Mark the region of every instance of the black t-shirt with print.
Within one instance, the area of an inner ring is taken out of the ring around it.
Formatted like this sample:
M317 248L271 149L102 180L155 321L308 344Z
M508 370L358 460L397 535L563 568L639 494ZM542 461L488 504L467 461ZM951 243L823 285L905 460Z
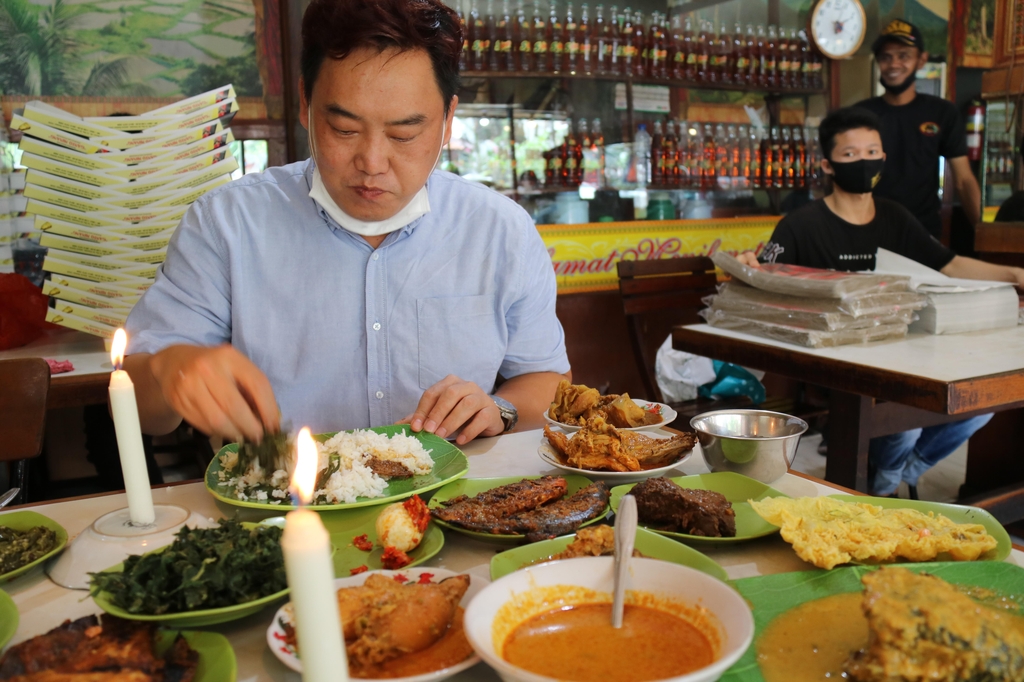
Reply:
M763 262L785 263L808 267L846 271L875 270L877 248L883 248L909 258L935 270L942 270L956 255L931 236L915 218L901 205L885 199L875 199L876 216L869 224L857 225L847 222L831 211L823 199L819 199L789 214L779 222L761 256Z
M955 158L967 155L966 133L962 120L954 104L935 96L918 93L910 103L902 106L892 106L879 97L864 100L855 106L873 111L883 121L881 134L886 160L881 179L873 191L874 196L891 199L900 203L919 219L929 232L938 236L941 229L939 214L941 203L938 194L940 181L938 157Z

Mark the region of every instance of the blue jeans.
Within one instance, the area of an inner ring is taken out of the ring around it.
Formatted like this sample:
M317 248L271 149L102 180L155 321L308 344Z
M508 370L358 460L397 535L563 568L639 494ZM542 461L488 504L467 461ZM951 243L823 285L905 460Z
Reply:
M874 470L874 477L870 484L872 495L885 496L896 492L901 480L915 487L922 474L944 458L950 455L991 419L993 415L987 414L961 421L907 431L871 439L869 447L869 461Z

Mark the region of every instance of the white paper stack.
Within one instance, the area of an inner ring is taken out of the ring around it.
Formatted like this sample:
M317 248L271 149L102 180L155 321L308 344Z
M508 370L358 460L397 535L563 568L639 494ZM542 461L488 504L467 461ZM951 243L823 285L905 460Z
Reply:
M919 318L910 330L938 334L956 333L1012 327L1019 323L1019 299L1011 283L951 278L905 257L880 248L876 260L876 271L905 275L911 278L911 289L926 296L928 303L918 314Z
M734 276L734 280L720 285L718 293L703 300L709 306L700 313L710 325L816 348L901 338L907 334L909 325L915 318L915 312L927 305L924 296L909 290L910 276L852 273L771 264L758 268L747 267L723 252L712 256L715 263Z
M239 167L228 146L235 139L227 126L238 108L233 87L229 85L137 116L79 117L42 102L32 101L13 116L11 127L21 132L22 165L27 167L24 211L32 217L35 231L41 233L40 244L49 249L42 268L49 274L42 290L54 298L55 304L48 312L48 321L109 339L124 322L130 309L155 278L157 268L164 259L169 238L189 206L203 194L230 181L230 174Z

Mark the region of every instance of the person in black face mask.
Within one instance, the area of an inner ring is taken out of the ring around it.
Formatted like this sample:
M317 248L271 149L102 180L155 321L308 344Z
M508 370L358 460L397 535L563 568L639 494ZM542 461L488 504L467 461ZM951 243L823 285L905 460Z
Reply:
M896 252L952 277L1006 281L1024 285L1024 269L991 264L954 254L934 238L907 209L894 201L873 196L872 191L886 174L889 160L883 148L879 118L869 111L853 107L839 110L824 118L819 129L823 172L832 179L832 192L781 219L759 259L752 251L737 256L740 261L755 268L763 261L845 271L874 270L878 247ZM965 420L872 439L869 451L869 485L873 495L895 496L901 481L907 483L914 499L919 475L953 452L992 418L989 414Z
M881 74L880 81L886 91L884 95L859 102L856 106L870 110L879 116L882 122L881 136L889 161L879 183L874 189L875 196L896 200L911 211L933 236L941 237L939 156L945 157L952 167L957 195L972 226L981 220L981 199L980 188L967 159L966 130L954 103L916 90L916 72L924 66L928 58L921 33L917 27L901 19L895 19L887 25L872 46Z

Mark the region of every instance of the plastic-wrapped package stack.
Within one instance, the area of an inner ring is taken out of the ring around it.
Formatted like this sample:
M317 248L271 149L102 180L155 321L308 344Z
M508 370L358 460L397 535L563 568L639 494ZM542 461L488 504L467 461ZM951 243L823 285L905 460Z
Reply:
M56 301L47 314L47 321L109 339L122 326L132 306L152 283L174 229L190 205L203 194L230 181L230 174L239 167L228 146L235 139L228 125L238 109L234 88L228 85L137 116L78 117L40 101L28 102L23 110L14 113L11 128L21 132L22 165L27 166L25 212L32 217L40 245L47 249L42 268L47 274L42 290Z
M744 265L729 255L719 252L713 256L713 261L734 279L719 286L719 292L703 300L709 306L700 313L711 326L738 331L814 348L828 347L905 337L917 311L927 304L927 298L910 290L910 278L905 276L838 272L777 264L767 264L758 269Z

